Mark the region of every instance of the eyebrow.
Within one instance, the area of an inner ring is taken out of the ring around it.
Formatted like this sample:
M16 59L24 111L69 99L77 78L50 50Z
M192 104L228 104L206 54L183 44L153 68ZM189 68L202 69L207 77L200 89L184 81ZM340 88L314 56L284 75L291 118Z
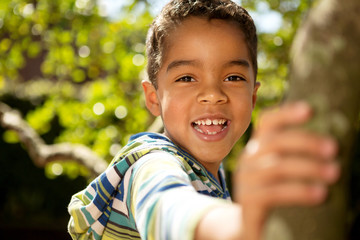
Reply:
M192 60L176 60L172 62L167 66L167 70L166 70L168 73L171 69L176 68L182 66L196 66L200 65L198 61Z
M171 69L176 68L182 66L199 66L200 64L198 61L194 60L176 60L172 62L167 66L167 70L165 71L169 72ZM236 66L242 66L248 68L250 67L250 62L244 59L239 59L237 60L233 60L223 65L227 67Z
M224 65L227 66L242 66L248 68L250 67L250 65L249 61L248 61L244 59L237 59L239 60L234 60L229 62Z

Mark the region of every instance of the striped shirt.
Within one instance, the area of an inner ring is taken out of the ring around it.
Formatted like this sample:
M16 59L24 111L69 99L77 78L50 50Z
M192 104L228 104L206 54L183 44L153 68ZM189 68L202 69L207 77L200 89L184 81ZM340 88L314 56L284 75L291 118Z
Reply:
M178 147L163 135L152 133L142 133L133 136L127 145L118 153L105 172L98 177L84 190L74 195L69 205L70 221L68 226L69 232L73 239L193 239L196 226L202 215L214 207L228 203L230 199L229 193L226 187L223 168L220 167L219 174L220 182L189 154Z

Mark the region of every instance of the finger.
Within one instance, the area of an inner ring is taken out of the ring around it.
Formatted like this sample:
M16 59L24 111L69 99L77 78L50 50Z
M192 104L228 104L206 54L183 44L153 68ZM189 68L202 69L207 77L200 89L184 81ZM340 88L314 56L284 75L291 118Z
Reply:
M258 187L266 186L283 181L303 181L322 182L326 184L332 184L339 178L340 172L339 165L335 162L324 162L314 159L310 160L301 156L291 157L275 157L274 155L264 157L258 160L257 164L249 165L246 169L242 169L246 183L247 186L254 189Z
M286 183L280 184L264 189L261 192L262 197L264 206L270 207L283 206L309 206L318 204L324 201L327 195L327 189L324 185L316 184L311 185L297 182L288 182Z
M251 209L249 208L269 209L274 207L283 206L310 206L314 205L319 204L324 201L327 196L328 188L324 185L317 183L313 184L297 182L283 182L283 183L270 186L250 191L245 191L242 189L237 197L237 201L245 208Z
M329 137L325 137L315 134L311 133L301 130L296 130L292 129L294 130L289 130L280 132L276 134L261 138L257 143L256 148L253 140L250 144L246 149L250 154L265 154L269 153L286 154L299 154L311 156L320 157L324 159L332 158L336 156L337 150L337 145L336 141Z
M260 117L258 127L258 131L265 131L265 132L277 130L277 129L287 127L292 125L296 125L304 123L309 120L312 114L312 110L308 104L304 102L298 102L294 103L289 103L282 106L278 108L266 111L263 112Z

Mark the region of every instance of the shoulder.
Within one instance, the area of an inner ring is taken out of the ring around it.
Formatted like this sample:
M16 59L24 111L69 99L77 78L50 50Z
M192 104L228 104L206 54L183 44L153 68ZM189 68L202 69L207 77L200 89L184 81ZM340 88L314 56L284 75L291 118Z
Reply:
M133 174L135 178L139 175L148 175L152 174L163 175L186 175L186 169L183 162L176 156L169 152L159 150L155 150L143 156L134 163Z
M155 196L155 199L168 193L174 194L174 191L168 191L170 190L174 190L178 191L180 189L188 191L195 191L190 178L180 160L169 152L158 150L160 151L153 151L143 156L134 164L130 179L131 179L131 198L134 203L132 206L137 206L137 204L148 200Z
M189 188L193 190L192 182L183 165L182 166L182 162L173 155L165 151L154 151L141 157L134 165L133 171L131 173L131 183L132 193L135 197L140 193L140 195L148 195L151 193L162 192L166 189L177 189L180 187L184 188Z

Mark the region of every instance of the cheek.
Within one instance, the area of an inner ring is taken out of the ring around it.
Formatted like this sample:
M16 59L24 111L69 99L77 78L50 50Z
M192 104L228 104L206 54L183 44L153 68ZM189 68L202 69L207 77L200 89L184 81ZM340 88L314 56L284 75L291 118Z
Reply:
M184 119L187 108L184 107L184 105L176 103L176 102L171 104L171 102L166 102L169 104L165 104L163 113L165 118L168 119L173 119L179 121L180 121L183 119Z
M171 91L169 91L164 94L164 107L165 105L169 108L167 110L175 111L173 110L175 109L179 109L185 110L185 109L189 110L188 108L190 104L190 103L194 103L193 97L192 97L194 94L188 91L182 90L173 91L175 90Z
M189 110L186 103L184 98L177 97L177 96L173 94L171 95L169 94L163 98L161 105L164 121L166 121L170 119L179 121L183 118L185 113Z
M232 99L234 99L240 105L242 105L242 108L247 108L247 107L252 105L253 97L253 92L251 88L249 87L245 87L241 89L240 89L237 91L235 91L231 92Z
M249 124L251 120L251 118L253 107L253 103L252 98L249 94L249 96L245 95L247 96L242 98L238 98L237 103L236 105L235 103L235 113L236 113L239 120L240 121L244 123L242 124Z

